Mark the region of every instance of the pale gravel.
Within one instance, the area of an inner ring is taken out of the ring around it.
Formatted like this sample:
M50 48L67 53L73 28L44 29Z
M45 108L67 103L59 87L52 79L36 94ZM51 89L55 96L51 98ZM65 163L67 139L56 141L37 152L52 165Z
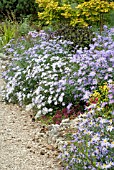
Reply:
M36 122L32 122L32 120L30 117L30 113L20 108L19 106L11 104L6 104L2 99L1 95L2 91L2 87L4 83L0 75L0 170L61 170L61 168L58 160L57 157L58 154L56 149L52 149L53 147L48 145L45 138L41 137L39 137L38 133L40 132L41 128L41 124ZM2 69L1 68L1 63L2 61L0 59L0 72L1 74Z

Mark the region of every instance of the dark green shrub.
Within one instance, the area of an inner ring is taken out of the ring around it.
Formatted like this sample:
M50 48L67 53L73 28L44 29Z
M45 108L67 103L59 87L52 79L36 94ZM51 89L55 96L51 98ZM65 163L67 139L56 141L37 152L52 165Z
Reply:
M28 15L32 15L32 17L36 18L37 16L37 12L38 8L37 5L36 5L34 0L8 0L10 1L6 0L1 0L0 3L0 19L4 19L6 17L12 17L12 12L13 14L16 18L16 19L20 19Z
M114 27L114 10L112 10L109 14L107 18L108 25L112 27Z
M87 48L90 46L88 45L92 43L92 38L93 40L94 35L91 29L92 28L86 27L79 27L75 26L75 27L68 25L70 24L65 24L63 22L61 26L60 24L56 30L53 34L56 36L60 36L61 39L71 41L73 42L71 49L74 49L77 45L79 49L81 46L82 48L87 47Z

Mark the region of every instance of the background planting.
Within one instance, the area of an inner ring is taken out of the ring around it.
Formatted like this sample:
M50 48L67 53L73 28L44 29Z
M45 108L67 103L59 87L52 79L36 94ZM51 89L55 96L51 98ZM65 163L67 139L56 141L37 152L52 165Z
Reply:
M38 5L36 5L34 0L23 0L25 1L21 0L1 0L0 3L0 17L3 21L4 18L10 18L10 16L13 20L12 15L13 12L13 16L14 15L16 19L23 19L23 17L27 17L27 15L31 15L36 18L37 14L38 7L36 6Z

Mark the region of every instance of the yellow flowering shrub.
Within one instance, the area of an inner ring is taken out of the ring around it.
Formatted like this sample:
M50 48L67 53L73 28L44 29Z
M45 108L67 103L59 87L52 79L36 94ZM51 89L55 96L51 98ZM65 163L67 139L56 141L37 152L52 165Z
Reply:
M101 20L102 19L101 16L102 14L107 13L112 9L114 9L114 2L109 3L107 0L100 0L94 1L96 0L91 0L80 4L77 6L76 7L78 19L77 17L75 18L74 19L74 23L76 24L78 20L79 23L79 19L83 26L83 24L88 24L86 25L92 24L92 23L97 21L97 22ZM83 21L82 19L83 17Z
M36 3L38 3L39 7L44 10L42 12L38 12L38 15L39 19L44 20L46 24L50 24L53 20L57 20L58 18L58 2L55 0L36 0Z
M93 94L91 96L89 100L90 103L97 103L95 104L100 105L101 101L104 102L108 102L108 93L109 89L107 85L107 84L106 82L103 86L99 86L98 90L95 90Z
M52 24L52 22L69 19L71 19L73 15L71 14L73 13L75 9L72 8L70 3L65 0L61 1L61 4L59 0L36 0L36 4L37 2L39 6L42 10L42 12L38 12L38 15L39 19L43 20L47 23L45 24Z
M51 24L52 22L69 19L69 21L70 25L75 26L75 25L82 26L86 26L90 25L95 22L101 21L102 18L101 17L102 14L107 13L112 9L114 9L114 2L109 2L106 0L96 0L98 1L93 0L87 1L88 2L82 0L77 3L77 0L75 4L74 2L76 1L71 0L71 2L67 0L60 1L58 0L36 0L36 2L42 10L42 12L38 12L38 15L39 19L43 20L47 23L45 24ZM73 2L73 6L72 4Z
M61 12L61 16L65 16L63 17L68 18L72 17L72 9L70 5L64 4L62 4L64 5L58 8L58 10L59 8Z
M112 106L112 104L109 104L109 99L108 94L109 96L109 90L110 90L107 83L102 84L104 85L98 87L98 90L95 90L91 96L90 97L88 103L89 105L94 104L96 104L95 112L97 116L101 116L105 118L110 118L111 114L110 115L110 110Z

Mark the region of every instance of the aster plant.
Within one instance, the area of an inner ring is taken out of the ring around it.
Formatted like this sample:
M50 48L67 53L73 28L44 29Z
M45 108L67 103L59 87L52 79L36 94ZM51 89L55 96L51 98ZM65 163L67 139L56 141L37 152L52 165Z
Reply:
M73 95L76 101L79 99L80 100L82 100L87 101L92 93L93 93L93 91L98 89L98 86L102 85L107 82L108 83L110 83L114 81L114 42L112 38L113 32L109 31L105 25L104 27L104 32L102 35L102 36L97 34L95 38L93 38L94 43L89 45L90 49L85 48L84 50L82 49L81 48L76 50L76 52L71 59L72 66L71 69L72 70L71 73L70 77L66 78L67 80L67 84L68 92Z
M3 76L6 80L5 99L10 102L17 102L21 105L26 105L30 104L31 109L34 107L37 112L36 117L50 113L52 113L55 107L59 107L65 106L65 102L63 98L65 94L64 91L65 88L64 85L66 81L65 78L65 74L69 75L70 69L70 60L72 55L69 51L69 46L72 42L64 40L60 40L59 37L53 37L53 39L49 39L49 37L44 31L40 31L40 34L34 31L29 33L27 37L23 37L16 43L12 39L11 43L7 44L4 48L6 54L13 55L12 61L9 65L7 71L3 72Z
M91 109L92 107L91 111L87 112L84 114L77 117L75 122L76 134L73 134L72 139L69 143L69 144L63 146L63 151L59 156L62 160L63 165L65 170L76 170L80 169L81 170L87 169L97 170L108 169L112 170L114 166L114 153L113 155L114 149L114 132L113 119L108 120L101 117L96 118L94 114L95 111L92 104ZM114 119L114 111L110 111L113 117Z

